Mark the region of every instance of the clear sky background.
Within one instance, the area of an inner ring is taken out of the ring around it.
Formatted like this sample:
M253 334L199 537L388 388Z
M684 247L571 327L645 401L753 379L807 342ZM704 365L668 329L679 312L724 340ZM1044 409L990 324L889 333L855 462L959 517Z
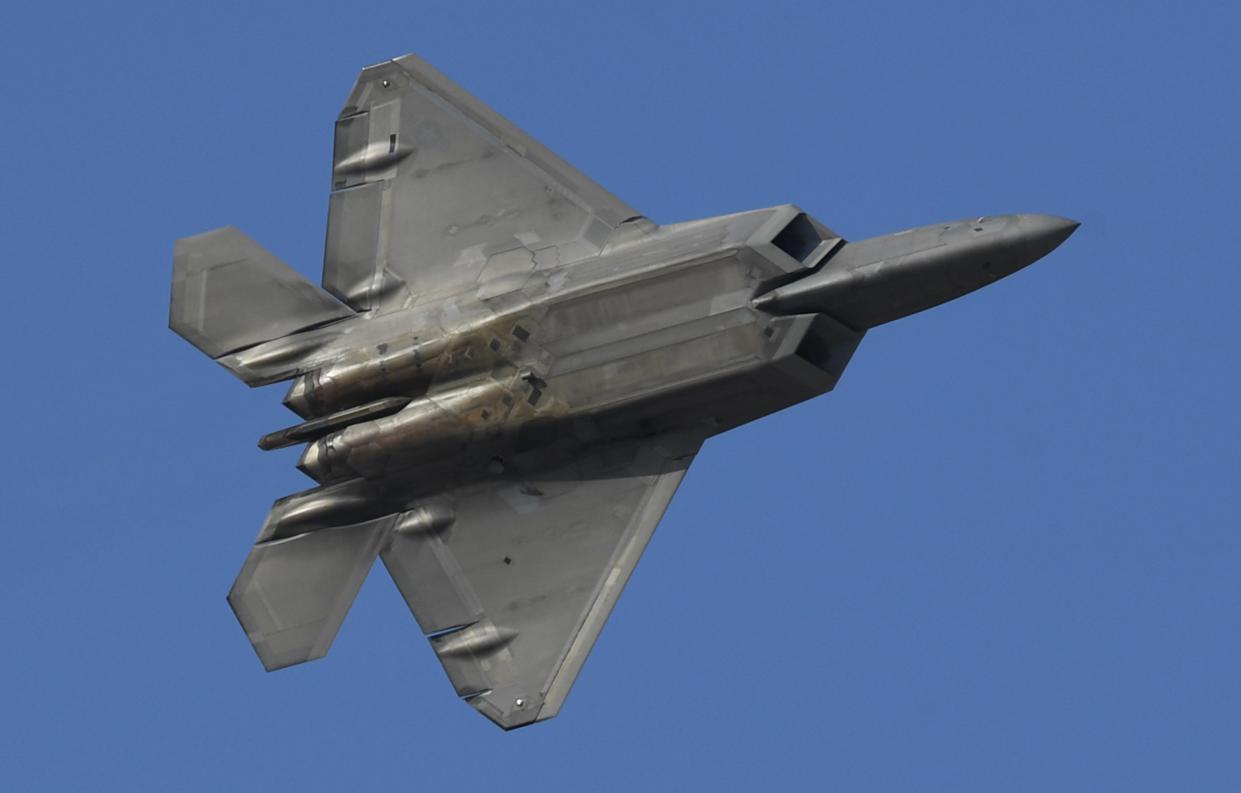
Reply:
M1230 3L940 2L936 3L325 3L35 3L7 8L0 38L4 375L0 475L0 789L236 791L449 790L1236 791L1241 785L1241 346L1238 342L1241 104L1240 12ZM1048 212L1082 220L1082 228L1050 258L987 290L870 333L835 392L709 442L685 481L558 719L507 735L459 702L382 567L370 577L326 660L266 675L224 600L272 499L309 485L293 467L298 451L259 453L255 438L293 419L279 404L282 387L250 391L165 328L173 239L232 223L317 281L326 215L332 123L361 66L414 50L658 223L794 201L850 240L983 213Z

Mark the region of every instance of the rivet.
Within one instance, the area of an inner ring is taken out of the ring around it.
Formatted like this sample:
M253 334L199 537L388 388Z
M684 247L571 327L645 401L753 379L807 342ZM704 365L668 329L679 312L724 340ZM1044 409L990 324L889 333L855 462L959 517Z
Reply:
M524 707L525 701L523 698L517 698L514 702L515 707L520 708Z
M384 78L381 82L382 87L388 88L391 84L389 80Z

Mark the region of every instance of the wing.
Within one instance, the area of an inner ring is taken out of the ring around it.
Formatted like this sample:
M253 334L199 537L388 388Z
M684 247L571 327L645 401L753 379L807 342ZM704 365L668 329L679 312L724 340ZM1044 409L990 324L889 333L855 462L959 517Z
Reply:
M413 296L464 291L482 283L523 274L538 262L559 263L596 252L619 223L639 214L415 56L409 55L363 69L336 125L332 181L324 269L323 287L358 310L404 305ZM487 262L494 254L508 251L519 253Z
M465 487L447 497L453 503L436 507L438 514L455 514L455 520L417 520L420 531L394 531L392 542L382 554L383 561L439 657L458 694L500 726L509 729L553 717L558 712L596 638L699 446L697 441L661 439L595 449L566 466L533 477L514 477Z

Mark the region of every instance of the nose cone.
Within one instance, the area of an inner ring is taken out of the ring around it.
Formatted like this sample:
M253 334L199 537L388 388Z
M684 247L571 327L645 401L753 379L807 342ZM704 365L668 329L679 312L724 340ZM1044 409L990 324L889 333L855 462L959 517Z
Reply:
M856 329L870 328L947 302L1021 270L1051 252L1073 233L1080 223L1061 217L1039 214L1022 214L985 217L923 228L849 244L815 272L755 299L754 306L773 313L825 313Z
M1051 252L1067 239L1081 224L1073 220L1056 216L1040 214L1021 214L1014 217L1014 221L1006 231L1015 247L1019 248L1023 267L1034 262Z

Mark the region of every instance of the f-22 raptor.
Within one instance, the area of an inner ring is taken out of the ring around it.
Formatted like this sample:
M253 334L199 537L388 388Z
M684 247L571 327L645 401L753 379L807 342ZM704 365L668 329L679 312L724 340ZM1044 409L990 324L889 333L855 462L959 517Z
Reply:
M318 485L275 502L227 598L267 670L324 657L374 560L381 558L460 697L506 730L557 715L578 672L682 478L707 438L833 389L867 330L964 295L1031 264L1057 247L1079 224L1043 214L984 216L850 242L796 206L787 205L668 225L650 221L413 55L363 69L336 122L322 288L314 286L234 227L218 229L176 241L169 326L251 387L292 380L284 404L304 420L261 437L263 450L306 443L298 467Z

